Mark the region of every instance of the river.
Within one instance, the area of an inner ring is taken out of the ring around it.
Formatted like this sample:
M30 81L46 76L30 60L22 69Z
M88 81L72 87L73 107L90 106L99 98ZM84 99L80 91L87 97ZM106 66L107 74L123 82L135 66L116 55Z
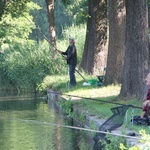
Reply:
M89 146L84 134L84 132L78 130L65 128L54 126L51 123L67 125L73 125L72 120L65 117L62 113L57 110L53 104L47 104L46 101L40 98L36 98L31 96L7 96L3 97L0 97L0 150L91 150L91 147Z

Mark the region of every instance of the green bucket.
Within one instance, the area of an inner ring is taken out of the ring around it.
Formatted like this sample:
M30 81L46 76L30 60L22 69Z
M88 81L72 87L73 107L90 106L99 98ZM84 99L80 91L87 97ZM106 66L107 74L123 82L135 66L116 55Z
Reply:
M91 79L87 81L89 82L87 83L91 83L89 84L93 85L97 86L98 80L96 79Z

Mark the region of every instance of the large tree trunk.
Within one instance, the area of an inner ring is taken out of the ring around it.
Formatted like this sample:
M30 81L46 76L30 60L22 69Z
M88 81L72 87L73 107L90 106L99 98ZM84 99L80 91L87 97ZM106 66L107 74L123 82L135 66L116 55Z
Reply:
M89 0L88 8L88 12L89 16L87 22L87 30L85 43L83 55L80 67L88 73L91 74L96 74L98 75L103 72L104 68L106 65L106 51L107 33L107 0Z
M51 45L53 45L53 47L56 47L56 34L55 30L54 15L54 0L45 0L47 8L47 12L49 25L49 29L50 41Z
M149 54L148 47L148 17L147 0L126 0L126 42L125 55L124 74L123 83L121 89L120 95L123 96L135 96L140 97L142 93L145 83L144 81L148 67L148 58Z
M125 4L125 0L109 0L109 9L108 13L109 23L109 39L108 52L107 65L106 70L105 83L106 85L115 83L113 84L121 83L122 81L123 70L124 62L125 41L125 21L126 15Z

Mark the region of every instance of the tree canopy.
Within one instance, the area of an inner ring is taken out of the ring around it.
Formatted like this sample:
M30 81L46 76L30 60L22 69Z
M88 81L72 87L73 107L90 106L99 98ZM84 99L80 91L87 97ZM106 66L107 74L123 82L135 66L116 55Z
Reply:
M1 18L3 14L10 14L14 17L20 16L21 14L21 12L28 10L28 8L27 3L31 1L29 0L3 0L1 1L0 2L0 18Z

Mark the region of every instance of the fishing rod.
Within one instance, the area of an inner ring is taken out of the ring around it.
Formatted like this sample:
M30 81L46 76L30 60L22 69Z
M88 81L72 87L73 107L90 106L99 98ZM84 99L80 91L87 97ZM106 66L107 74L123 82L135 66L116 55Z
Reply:
M28 21L31 25L35 27L43 37L53 48L54 51L59 53L59 51L56 47L45 35L41 30L42 29L40 29L34 24L33 23L30 19L23 14L22 14ZM80 72L76 69L75 70L82 78L86 83L87 81ZM66 56L63 56L61 53L62 57L64 57Z
M82 78L85 82L88 82L79 71L75 69L75 70Z
M75 70L82 78L86 83L87 81L86 80L80 72L76 69ZM60 52L62 51L57 50L59 54L60 53L61 54L63 58L67 58Z
M113 105L118 105L122 106L127 105L133 108L143 109L141 108L143 107L136 106L129 104L130 105L126 104L123 104L115 102L112 102L104 100L92 98L80 96L75 95L71 95L62 93L58 93L51 91L47 90L48 93L50 93L58 95L62 95L70 97L74 97L83 99L96 101L104 103L115 104Z
M58 52L57 48L56 47L46 36L41 30L42 29L40 29L27 17L23 14L22 14L28 21L31 25L35 27L43 37L54 49L54 50Z

